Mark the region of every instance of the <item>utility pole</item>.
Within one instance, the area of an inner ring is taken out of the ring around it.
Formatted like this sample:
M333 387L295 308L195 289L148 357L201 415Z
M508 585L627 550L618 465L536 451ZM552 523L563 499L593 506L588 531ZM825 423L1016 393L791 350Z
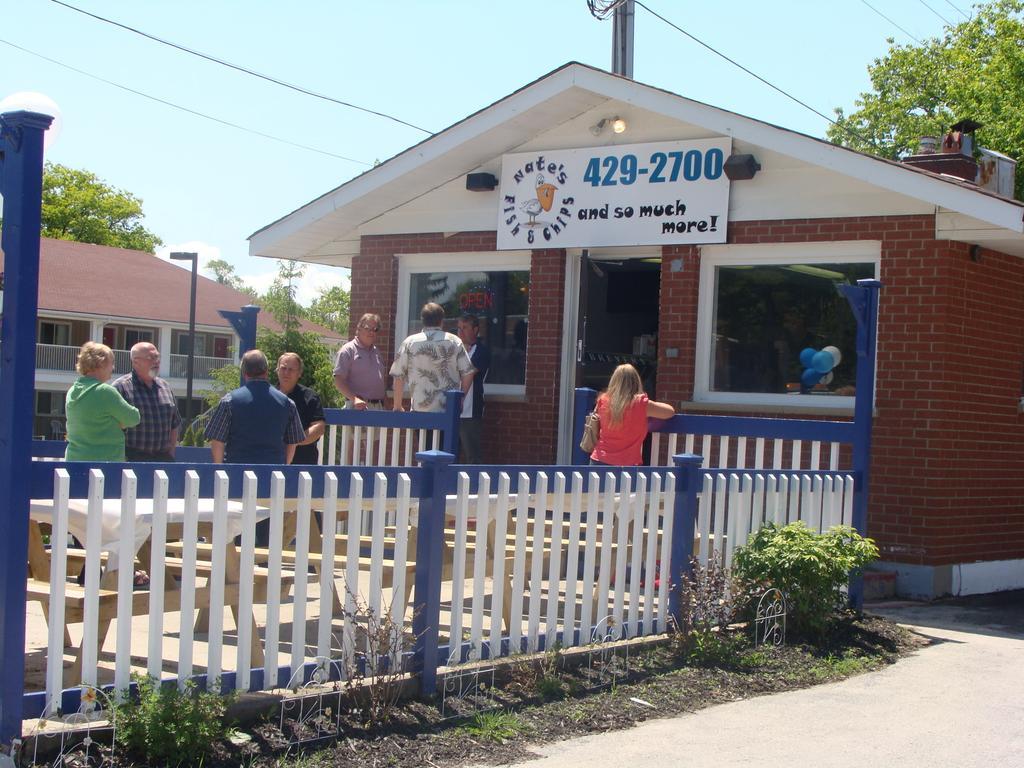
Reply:
M625 0L614 7L613 20L613 39L612 72L633 80L634 23L635 11L633 0Z

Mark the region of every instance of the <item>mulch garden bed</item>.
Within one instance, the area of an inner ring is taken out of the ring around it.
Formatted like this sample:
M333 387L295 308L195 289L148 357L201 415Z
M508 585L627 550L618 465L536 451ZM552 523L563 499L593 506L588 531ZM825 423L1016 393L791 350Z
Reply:
M399 768L507 763L529 758L531 745L626 728L649 719L673 716L717 704L829 682L883 667L920 648L926 641L884 618L846 616L823 646L792 643L782 648L756 648L737 640L736 650L724 664L704 665L692 656L684 663L668 644L609 654L585 654L582 665L565 662L572 655L548 654L536 664L517 663L479 682L495 682L473 697L446 700L444 718L438 702L408 701L395 706L388 726L372 728L365 724L365 712L331 708L302 724L288 717L244 727L242 739L218 742L203 762L204 768L239 766L247 768L337 766L392 766ZM102 762L115 768L142 765L118 750L111 761L108 755Z

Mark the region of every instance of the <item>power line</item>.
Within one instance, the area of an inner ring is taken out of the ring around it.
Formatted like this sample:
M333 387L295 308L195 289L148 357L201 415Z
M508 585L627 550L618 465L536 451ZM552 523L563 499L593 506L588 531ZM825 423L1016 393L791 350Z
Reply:
M950 0L944 0L948 5L962 15L966 19L970 20L971 17L957 6L953 4Z
M924 44L923 42L897 23L870 4L865 0L860 0L864 5L881 17L897 28L920 45Z
M743 65L693 35L654 11L639 0L634 0L635 4L643 8L649 13L703 47L789 99L835 126L847 132L859 140L875 146L874 141L861 136L848 127L827 116L808 104L767 80Z
M919 0L919 2L941 20L949 27L951 27L954 25L950 21L940 14L933 8L924 0Z
M344 156L304 144L298 143L253 129L200 112L128 87L77 68L23 47L6 40L0 38L1 43L48 62L103 83L149 100L225 126L233 128L268 139L295 147L331 157L366 166L372 166L372 163Z
M227 61L156 36L130 26L90 12L58 0L50 1L76 12L186 53L306 95L387 119L430 135L434 132L403 120L392 115L367 108L299 86Z

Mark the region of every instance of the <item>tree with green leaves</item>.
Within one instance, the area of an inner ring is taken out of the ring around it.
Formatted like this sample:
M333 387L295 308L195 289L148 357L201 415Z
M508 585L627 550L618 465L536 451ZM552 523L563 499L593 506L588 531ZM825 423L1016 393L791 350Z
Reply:
M300 384L310 387L318 394L324 407L338 407L342 404L341 396L334 384L333 373L334 364L328 349L321 341L317 334L310 332L288 331L280 333L261 327L257 334L257 346L266 356L270 364L270 382L277 387L276 363L282 353L291 352L298 354L303 362L303 373L299 380Z
M979 144L1021 161L1024 155L1024 0L996 0L976 7L974 18L946 28L945 34L919 45L897 45L890 39L889 53L868 67L873 92L863 94L855 101L856 109L848 114L836 108L837 121L827 131L828 140L854 149L894 159L915 152L919 136L942 136L953 122L972 118L983 125L976 133ZM1019 199L1024 191L1024 174L1018 174L1015 192Z
M304 275L306 266L295 261L279 260L278 265L278 275L266 293L259 297L258 302L264 310L270 312L284 328L286 332L299 330L299 319L307 317L307 311L298 302L296 297L298 289L297 282Z
M238 276L233 265L223 259L212 259L205 263L205 268L213 273L216 282L247 294L254 300L258 297L256 291L246 284L242 278Z
M143 227L142 200L126 191L110 186L88 171L69 168L59 164L45 163L42 196L42 235L46 237L138 250L152 253L163 243L160 238Z
M350 304L350 294L340 284L329 288L322 288L307 310L307 316L311 320L335 331L344 336L348 335Z

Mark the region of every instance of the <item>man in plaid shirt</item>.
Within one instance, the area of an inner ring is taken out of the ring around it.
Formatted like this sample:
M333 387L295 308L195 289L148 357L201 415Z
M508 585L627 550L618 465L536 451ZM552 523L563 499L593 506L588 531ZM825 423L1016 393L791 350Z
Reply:
M167 383L159 377L160 354L154 345L148 342L139 342L131 348L132 372L119 377L113 384L125 400L140 411L141 421L137 427L125 430L126 461L173 462L181 420L173 393Z

